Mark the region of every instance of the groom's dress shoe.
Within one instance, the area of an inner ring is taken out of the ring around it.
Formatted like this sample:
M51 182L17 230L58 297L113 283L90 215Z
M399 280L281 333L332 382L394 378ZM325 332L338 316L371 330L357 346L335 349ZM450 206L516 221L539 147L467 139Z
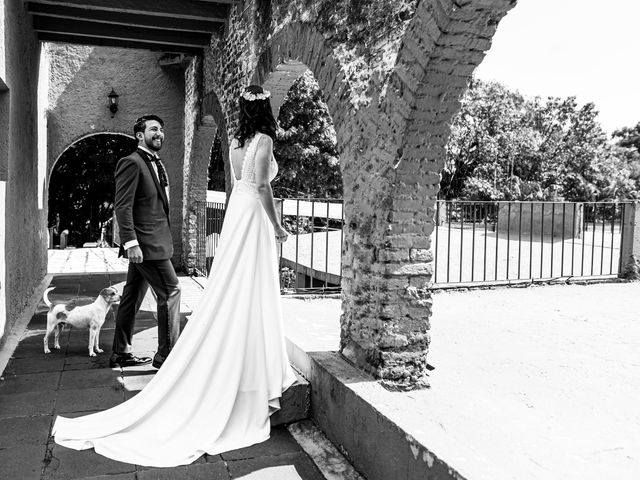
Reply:
M147 364L151 363L151 358L147 357L137 357L131 354L113 354L110 358L110 367L113 368L118 366L122 367L137 366L147 365Z

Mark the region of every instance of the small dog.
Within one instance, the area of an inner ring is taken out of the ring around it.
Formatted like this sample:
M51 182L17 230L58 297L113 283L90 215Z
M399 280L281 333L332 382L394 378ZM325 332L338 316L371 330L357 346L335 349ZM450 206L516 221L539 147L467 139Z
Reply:
M73 303L63 304L51 304L47 294L56 287L50 287L44 293L44 302L49 308L47 315L47 327L44 339L44 353L50 353L49 344L49 337L54 331L54 349L60 349L59 336L64 324L68 323L75 327L84 327L89 328L89 355L93 356L104 351L99 348L99 333L108 312L112 304L120 301L120 296L116 289L109 287L102 289L94 302L83 306L77 306Z

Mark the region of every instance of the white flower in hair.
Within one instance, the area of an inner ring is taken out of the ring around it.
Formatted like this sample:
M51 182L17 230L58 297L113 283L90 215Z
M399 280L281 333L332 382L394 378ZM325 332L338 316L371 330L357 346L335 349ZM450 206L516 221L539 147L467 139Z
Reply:
M247 91L243 92L242 97L244 99L248 101L263 100L264 100L270 97L270 93L267 89L262 91L264 92L255 94Z

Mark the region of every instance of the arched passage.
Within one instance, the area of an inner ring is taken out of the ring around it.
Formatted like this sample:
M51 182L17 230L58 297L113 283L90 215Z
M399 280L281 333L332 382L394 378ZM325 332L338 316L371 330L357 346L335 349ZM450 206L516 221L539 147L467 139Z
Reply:
M377 75L374 67L365 86L359 85L353 73L349 77L327 38L307 23L291 23L274 35L269 56L264 54L257 72L278 71L271 66L296 60L310 66L326 96L334 121L341 152L344 189L345 224L342 266L343 314L341 320L341 353L393 387L412 388L426 384L431 304L430 288L433 264L430 236L433 230L433 216L450 119L459 108L459 99L466 88L474 69L481 61L500 20L516 3L511 0L489 0L482 3L426 1L417 3L399 43L395 63L392 68L378 67L385 75Z
M213 39L210 51L205 53L204 89L217 92L229 119L234 117L236 97L247 82L264 84L284 66L299 62L309 67L320 85L333 118L340 155L344 192L344 239L342 255L342 279L341 354L394 388L412 388L426 385L431 307L430 289L433 264L430 237L433 230L433 208L438 190L443 149L449 133L449 122L476 66L480 63L501 18L516 4L515 0L486 0L478 1L426 0L402 2L334 2L322 1L272 4L267 16L255 5L233 11L228 35ZM266 40L265 48L257 52L255 42ZM226 123L230 132L233 122Z
M48 226L53 236L50 240L53 245L59 245L59 235L65 230L67 245L81 247L87 243L98 243L102 240L110 245L112 241L112 227L114 192L114 174L116 163L119 159L134 150L137 142L132 136L115 133L98 133L85 136L70 144L56 160L48 177ZM104 226L106 238L100 237Z
M99 132L110 132L133 135L134 120L147 113L154 113L164 119L165 142L161 154L171 182L170 193L170 212L172 233L174 240L174 262L178 264L181 253L180 239L182 222L183 179L185 110L184 74L181 68L163 65L161 53L144 50L98 47L54 43L46 45L45 51L49 57L49 86L47 107L47 141L48 171L67 147L88 134ZM108 95L113 88L119 96L118 111L113 115L108 106Z

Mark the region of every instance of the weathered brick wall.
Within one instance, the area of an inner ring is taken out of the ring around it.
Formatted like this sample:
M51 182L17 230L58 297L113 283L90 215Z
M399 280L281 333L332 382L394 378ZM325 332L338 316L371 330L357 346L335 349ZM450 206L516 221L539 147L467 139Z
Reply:
M183 188L184 196L182 204L182 230L181 234L182 252L181 262L184 270L191 274L195 263L195 249L196 227L195 209L188 199L196 194L190 186L192 179L192 162L186 159L193 159L196 154L194 140L197 132L198 112L197 107L200 93L200 74L199 70L200 60L194 57L185 70L185 100L184 123L184 155L185 161L183 165ZM201 172L194 171L196 175Z
M155 113L164 119L165 143L160 154L166 166L170 181L170 212L174 242L174 263L180 265L182 252L183 184L183 161L185 154L185 135L190 135L190 131L185 129L185 91L183 70L179 67L162 68L158 61L162 54L141 50L95 47L60 44L47 44L50 60L50 77L48 123L48 170L49 174L60 155L74 142L90 134L103 133L121 133L133 136L133 126L135 119L146 113ZM112 87L120 95L118 110L113 119L107 105L107 96Z
M221 117L221 111L210 105L211 99L203 99L201 86L202 72L202 59L196 58L191 63L185 74L186 91L185 100L185 152L184 175L183 224L182 247L183 253L182 264L185 271L189 273L195 273L197 250L197 204L206 200L207 178L211 147L218 131L218 126L214 119L212 111L216 111L216 116Z
M265 2L255 1L234 7L228 33L214 40L204 57L204 94L216 99L223 111L213 119L220 125L225 122L230 135L234 128L237 96L250 79L256 83L268 82L280 65L290 60L300 61L313 72L322 90L336 129L343 176L346 223L343 256L343 305L341 351L345 356L398 389L425 385L431 303L429 289L433 269L430 236L433 230L433 215L450 119L459 108L459 98L464 91L474 69L482 59L499 20L515 4L515 0L478 0L364 1L297 0Z
M499 21L516 3L510 0L487 0L479 2L434 1L420 2L405 34L381 109L385 115L376 117L388 125L384 142L370 148L370 158L379 158L380 165L387 169L388 194L381 197L382 211L385 221L378 225L377 233L385 233L375 247L376 261L370 279L383 287L378 289L377 322L368 319L358 320L360 312L347 304L342 341L345 353L357 359L364 355L367 363L377 365L380 376L396 383L414 385L424 371L429 339L428 335L431 300L429 289L433 268L430 237L434 227L433 219L450 120L459 108L459 98L466 88L472 72L483 58ZM349 320L356 325L354 329L348 326ZM371 337L376 346L370 350ZM350 287L357 286L357 279Z
M8 90L2 94L3 123L1 127L8 171L0 180L3 184L0 193L5 193L0 199L0 208L5 212L0 217L4 233L3 246L0 250L2 267L0 271L6 270L0 281L6 303L6 318L0 318L0 334L4 335L23 312L30 297L47 270L45 212L41 202L38 157L38 126L37 93L40 47L22 2L6 1L0 3L3 14L0 60L0 72Z

